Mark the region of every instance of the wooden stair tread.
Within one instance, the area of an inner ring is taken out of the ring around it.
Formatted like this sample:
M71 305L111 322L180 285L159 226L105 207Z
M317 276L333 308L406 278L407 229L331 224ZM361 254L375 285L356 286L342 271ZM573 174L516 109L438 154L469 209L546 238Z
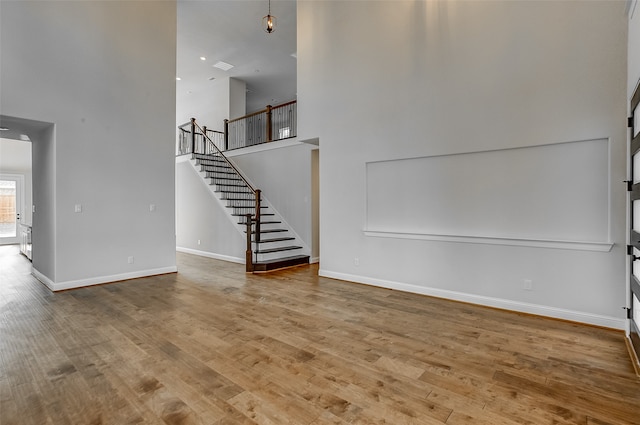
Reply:
M265 239L261 239L258 243L262 244L263 243L270 243L286 241L295 240L295 238L293 237L283 237L279 238L275 238ZM255 244L255 240L251 242L254 242Z
M193 159L198 160L212 160L223 161L227 162L220 155L214 154L206 154L197 153L193 154Z
M263 249L259 249L253 252L256 254L264 254L280 252L294 250L298 249L302 249L302 247L300 246L286 246L282 247L272 248Z
M269 213L261 212L261 216L275 216L275 214L273 213ZM242 214L234 213L230 215L240 217L245 217L246 215L247 214Z
M262 230L261 228L260 234L273 233L277 233L286 232L289 230L285 229L270 229ZM256 234L255 230L250 233L252 234ZM246 230L243 232L246 233Z
M199 165L203 167L219 167L229 169L233 168L229 165L229 164L223 161L211 160L197 160L197 164L195 165Z
M245 184L229 184L212 182L210 183L208 183L212 186L216 186L235 187L247 187L247 185Z
M221 167L230 168L229 164L223 160L196 160L196 165L203 166L208 166Z
M238 174L232 171L210 170L204 169L206 170L201 170L209 174L220 174L231 175L235 175Z
M243 191L229 190L214 190L214 193L219 193L238 194L251 194L254 193L248 190Z
M193 153L192 157L210 182L215 188L214 192L220 194L219 199L227 202L226 208L233 208L231 216L244 217L239 220L238 225L247 227L246 215L256 210L255 199L249 199L253 192L227 159L214 154L197 154ZM296 255L286 257L260 261L254 263L254 272L262 272L309 263L309 255ZM258 245L255 254L272 254L302 249L302 246L292 245L260 249ZM264 244L279 242L295 241L294 237L285 236L281 237L274 237L260 240L257 244ZM259 234L263 235L289 232L288 229L277 228L279 229L261 229ZM281 221L273 220L260 220L260 225L281 224ZM260 205L260 211L266 210L268 206ZM273 216L276 214L261 213L261 216ZM255 240L256 231L250 229ZM238 213L238 211L246 211L246 213Z
M218 172L222 173L222 172L235 174L235 171L231 168L227 166L215 165L201 165L201 169L202 171L213 172Z
M242 181L242 179L238 177L230 177L214 176L207 176L207 178L209 178L213 180L217 180L234 181ZM235 174L233 175L235 176Z
M273 221L261 221L260 223L261 225L266 224L281 224L281 221L275 221L271 220ZM239 221L238 224L242 225L246 225L247 224L246 221Z
M254 268L254 272L262 272L271 271L284 268L296 266L298 265L309 264L309 255L297 255L295 256L286 257L274 260L269 260L256 262L253 264Z

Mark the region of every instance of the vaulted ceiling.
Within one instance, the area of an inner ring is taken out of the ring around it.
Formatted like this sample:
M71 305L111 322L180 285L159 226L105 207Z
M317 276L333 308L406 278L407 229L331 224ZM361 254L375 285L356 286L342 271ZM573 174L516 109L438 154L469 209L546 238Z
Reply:
M262 28L262 19L268 12L268 0L207 0L203 1L178 0L177 76L177 103L188 102L191 94L209 89L214 79L233 77L244 81L247 85L246 112L252 112L263 108L268 104L282 103L296 98L296 0L271 0L271 14L277 17L277 25L274 32L268 34ZM212 67L220 60L235 66L227 71Z

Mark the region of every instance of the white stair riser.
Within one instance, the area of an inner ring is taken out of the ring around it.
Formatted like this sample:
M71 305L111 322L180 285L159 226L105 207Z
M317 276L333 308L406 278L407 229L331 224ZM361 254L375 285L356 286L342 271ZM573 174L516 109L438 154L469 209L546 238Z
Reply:
M218 180L218 184L212 184L211 173L207 173L208 166L219 163L205 160L199 160L197 161L192 159L192 163L199 172L200 176L208 183L214 196L226 207L231 201L223 198L233 197L237 195L232 193L225 193L224 190L245 190L246 186L243 187L241 181ZM303 248L281 251L273 253L257 254L257 261L266 261L289 257L302 254L306 254ZM275 248L289 246L304 246L297 239L261 244L258 246L253 242L252 249L254 252L254 262L256 258L255 250L260 248L265 249ZM246 208L225 208L228 214L230 215L236 212L249 213L253 214L256 209L249 206L250 202L241 202ZM262 239L266 239L293 236L290 231L261 234ZM281 228L285 227L285 223L261 223L261 230ZM277 214L275 216L269 215L263 217L263 221L282 221ZM235 224L246 239L246 224ZM275 213L269 208L262 208L261 213ZM234 215L233 220L237 223L240 221L240 217ZM222 185L229 184L234 185L234 187ZM267 206L267 201L262 204ZM205 168L200 166L205 164ZM219 171L223 168L217 168ZM246 195L239 195L243 197Z
M293 245L298 246L295 240L286 240L288 241L283 241L267 243L262 243L258 245L260 250L261 249L280 248L280 247L291 246ZM256 245L254 242L252 245L252 250L255 251L256 249Z
M303 249L299 249L295 250L290 250L273 253L265 254L258 254L258 261L266 261L270 260L283 258L296 255L303 254ZM254 262L256 257L254 252Z

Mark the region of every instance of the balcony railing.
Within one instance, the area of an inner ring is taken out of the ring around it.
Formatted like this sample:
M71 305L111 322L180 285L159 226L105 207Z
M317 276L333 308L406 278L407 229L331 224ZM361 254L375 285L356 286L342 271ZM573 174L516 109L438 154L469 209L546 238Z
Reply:
M296 100L275 106L268 106L263 110L232 120L224 120L224 132L210 130L205 127L201 128L220 151L227 151L295 137L297 136L297 103ZM192 123L186 123L178 128L178 139L176 156L194 153L206 153L210 146L206 142L202 132L198 129L195 130L195 136L192 136Z
M213 143L217 149L221 151L225 150L225 134L219 131L209 130L206 126L201 128L197 127L193 136L192 123L186 123L178 127L178 139L176 152L176 156L195 153L213 154L215 149L212 145ZM207 135L207 138L204 137L203 132Z
M296 137L297 133L297 103L296 100L275 106L269 105L263 110L232 120L225 120L225 132L227 139L227 150L236 149L289 138Z

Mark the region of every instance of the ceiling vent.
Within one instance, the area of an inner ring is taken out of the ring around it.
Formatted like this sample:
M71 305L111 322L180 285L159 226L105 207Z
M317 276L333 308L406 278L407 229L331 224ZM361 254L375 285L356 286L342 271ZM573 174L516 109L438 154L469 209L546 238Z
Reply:
M219 61L213 65L213 67L226 71L227 71L234 67L234 66L228 63L221 61Z

